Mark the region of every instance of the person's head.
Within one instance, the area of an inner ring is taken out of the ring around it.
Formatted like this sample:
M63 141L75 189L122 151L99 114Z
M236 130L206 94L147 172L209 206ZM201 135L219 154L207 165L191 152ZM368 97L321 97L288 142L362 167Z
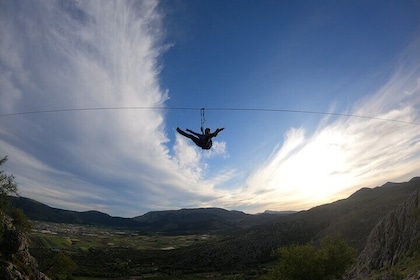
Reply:
M206 128L205 130L205 134L210 134L210 128Z

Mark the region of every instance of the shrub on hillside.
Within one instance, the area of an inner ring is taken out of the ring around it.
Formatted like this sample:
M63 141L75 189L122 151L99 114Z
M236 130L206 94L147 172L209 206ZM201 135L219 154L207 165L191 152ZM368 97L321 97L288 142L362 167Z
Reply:
M356 250L352 248L342 239L338 237L325 237L317 246L314 242L304 245L296 245L280 248L279 253L281 257L279 265L273 270L262 278L268 280L274 279L307 280L339 279L344 273L354 262L356 258Z
M11 204L8 196L13 195L17 195L17 186L15 182L14 181L14 176L12 175L5 174L5 171L2 169L0 169L0 212L4 212L4 211L8 210ZM0 160L0 166L4 164L7 160L7 156L6 156L1 159Z

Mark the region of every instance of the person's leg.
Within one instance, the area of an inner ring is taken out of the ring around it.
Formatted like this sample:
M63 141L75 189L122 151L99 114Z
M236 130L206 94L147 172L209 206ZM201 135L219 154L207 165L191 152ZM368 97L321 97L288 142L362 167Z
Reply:
M183 131L181 129L177 128L177 132L186 137L190 139L198 146L200 146L200 139Z

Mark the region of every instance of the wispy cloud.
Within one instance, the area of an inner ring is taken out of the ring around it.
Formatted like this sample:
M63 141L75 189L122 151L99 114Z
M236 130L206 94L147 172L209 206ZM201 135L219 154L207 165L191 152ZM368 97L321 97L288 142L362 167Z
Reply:
M385 85L376 92L355 104L352 111L343 113L362 116L370 116L378 119L351 117L325 118L313 135L306 136L303 128L293 128L288 131L283 145L274 152L268 161L250 176L245 189L244 202L250 206L260 204L265 208L278 209L302 209L344 197L361 187L370 187L381 184L388 180L406 180L416 175L420 167L420 132L419 128L420 110L420 65L417 58L420 53L420 44L414 43L401 57L400 64L393 75ZM385 121L386 119L399 121Z

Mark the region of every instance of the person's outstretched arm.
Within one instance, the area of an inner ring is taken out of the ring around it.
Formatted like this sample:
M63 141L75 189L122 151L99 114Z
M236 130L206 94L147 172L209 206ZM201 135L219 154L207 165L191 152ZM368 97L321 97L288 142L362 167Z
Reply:
M215 132L211 134L211 137L216 137L220 131L224 130L224 128L217 128Z

